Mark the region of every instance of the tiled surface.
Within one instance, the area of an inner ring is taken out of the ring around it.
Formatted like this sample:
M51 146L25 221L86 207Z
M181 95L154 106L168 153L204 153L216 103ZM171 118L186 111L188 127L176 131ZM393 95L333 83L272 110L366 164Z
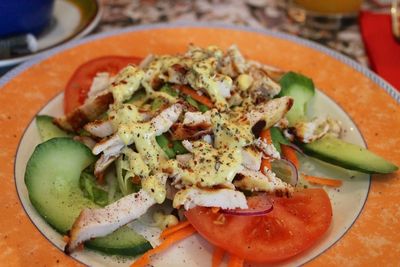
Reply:
M326 46L351 57L363 65L367 66L368 62L356 20L337 32L327 31L312 31L289 19L287 15L287 1L283 0L240 0L236 1L220 0L199 0L195 1L181 0L174 1L170 0L163 1L151 0L101 0L104 10L101 22L94 32L101 32L133 25L141 25L153 23L168 22L220 22L230 24L249 26L260 29L264 28L289 33L307 38L312 39ZM378 7L373 1L365 1L362 9L388 11L383 8Z

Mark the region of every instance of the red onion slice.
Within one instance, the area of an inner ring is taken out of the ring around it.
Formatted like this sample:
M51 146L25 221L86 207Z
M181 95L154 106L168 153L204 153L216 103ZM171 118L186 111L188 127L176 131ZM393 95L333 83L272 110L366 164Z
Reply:
M292 186L296 186L298 181L298 171L296 167L291 161L284 159L278 159L280 160L276 160L272 161L271 166L272 166L272 170L277 176L279 178L285 182L292 185Z
M273 210L273 204L270 200L266 195L262 195L258 196L255 196L249 197L248 196L247 201L249 208L247 209L227 209L221 210L221 213L228 215L237 216L261 216L265 215Z
M302 149L298 146L292 143L290 143L286 145L292 148L299 153L303 155L304 155L304 153Z

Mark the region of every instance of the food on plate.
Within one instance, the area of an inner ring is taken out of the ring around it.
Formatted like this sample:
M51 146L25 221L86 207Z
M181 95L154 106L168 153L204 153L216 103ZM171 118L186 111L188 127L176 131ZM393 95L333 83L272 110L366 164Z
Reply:
M389 173L397 170L397 166L363 148L345 142L340 139L342 128L341 123L333 118L309 117L306 111L308 102L316 93L311 79L294 72L285 73L257 62L246 60L235 45L225 52L214 46L202 48L191 45L186 53L178 55L149 55L145 59L117 57L103 57L84 64L74 73L65 90L64 101L65 115L54 119L54 124L49 123L49 117L37 115L37 124L44 142L36 147L27 165L25 180L31 201L41 216L58 231L67 236L66 253L71 253L83 246L112 254L135 255L145 253L131 266L144 266L151 262L151 256L197 232L216 247L213 263L218 261L225 252L229 253L231 264L241 264L245 261L265 263L284 260L305 251L324 235L331 223L332 209L328 194L321 188L306 189L298 186L299 179L329 186L340 186L342 181L298 173L299 163L296 152L305 153L339 166L368 173ZM169 213L157 212L153 214L153 224L163 229L158 245L153 245L132 229L128 224L152 212L152 207L169 206ZM229 235L235 231L238 241L232 244Z

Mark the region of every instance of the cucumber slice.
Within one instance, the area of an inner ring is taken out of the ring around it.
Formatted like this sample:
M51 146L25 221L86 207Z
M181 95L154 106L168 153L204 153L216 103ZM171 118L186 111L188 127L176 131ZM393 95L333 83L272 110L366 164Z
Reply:
M25 175L25 181L31 202L41 216L53 227L60 233L65 234L72 226L75 220L83 208L95 208L100 207L85 197L79 187L79 180L81 172L97 159L86 146L69 138L53 138L37 146L27 164ZM139 235L130 228L124 227L124 228L105 237L96 239L88 242L88 246L106 252L123 255L141 253L151 247L149 243L143 237Z
M141 254L152 248L149 242L148 242L140 235L131 229L127 227L122 227L111 234L107 236L94 239L86 242L85 246L91 249L97 250L108 254L129 255L136 255Z
M28 189L30 200L42 217L59 232L66 233L70 228L82 209L86 207L96 207L96 205L88 199L84 198L79 186L79 178L82 170L94 162L96 158L92 154L89 148L80 143L68 138L53 138L37 146L27 164L25 175L25 183Z
M316 158L347 169L356 170L365 173L391 173L399 169L398 167L381 157L364 148L357 145L351 144L329 135L327 135L322 138L309 144L302 144L301 146L305 153Z
M366 173L390 173L396 171L398 167L364 148L343 141L332 136L327 136L308 144L300 144L305 153L316 158L347 169L360 171ZM300 121L306 120L306 106L308 102L315 94L315 88L312 80L300 74L289 72L280 79L281 89L279 96L290 96L294 99L294 103L291 109L286 115L291 126Z
M281 91L278 97L285 96L289 96L293 98L294 102L292 107L286 115L289 122L292 125L297 122L305 119L306 115L306 105L309 100L314 96L315 92L313 81L305 76L297 73L292 72L288 72L281 78L280 83L281 87Z
M42 142L44 142L50 139L57 137L66 137L70 136L69 134L58 127L54 124L53 123L53 117L46 115L37 115L36 118L36 123Z

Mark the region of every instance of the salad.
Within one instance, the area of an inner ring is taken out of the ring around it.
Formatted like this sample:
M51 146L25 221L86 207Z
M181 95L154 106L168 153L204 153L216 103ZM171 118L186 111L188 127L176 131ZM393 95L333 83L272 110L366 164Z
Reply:
M141 255L131 266L145 266L151 263L151 257L192 234L198 233L215 246L212 265L218 266L226 252L230 255L229 266L242 266L244 261L263 263L282 261L305 251L318 241L329 228L332 218L332 207L327 193L321 188L303 188L298 181L304 179L316 184L340 187L341 180L312 176L299 172L297 153L303 153L338 166L367 173L390 173L399 169L395 165L365 149L341 140L342 127L340 121L316 116L309 118L306 114L307 104L316 92L312 80L298 73L281 71L254 61L246 60L236 46L231 46L226 52L215 46L202 48L191 45L185 53L180 55L150 55L143 59L112 56L95 59L79 67L67 85L64 96L65 115L58 118L42 115L36 117L39 131L44 142L36 147L27 165L25 179L31 202L42 217L53 227L65 236L67 254L84 247L111 254L128 255ZM160 205L169 206L169 212L157 212L152 215L154 224L162 229L159 246L152 247L148 241L126 225L150 212L151 208ZM235 243L229 237L235 232Z

